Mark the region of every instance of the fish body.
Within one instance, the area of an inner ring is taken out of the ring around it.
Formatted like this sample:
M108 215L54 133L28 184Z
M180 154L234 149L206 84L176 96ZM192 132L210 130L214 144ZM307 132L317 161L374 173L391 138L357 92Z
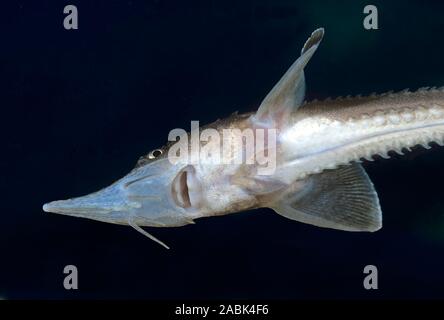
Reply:
M349 231L376 231L382 227L382 214L377 194L369 178L360 164L364 160L372 160L375 155L387 157L390 151L402 153L417 144L427 148L432 141L442 145L444 137L444 89L424 88L413 92L406 90L399 92L305 102L305 85L304 68L317 49L324 35L324 29L316 29L306 42L299 57L265 98L256 112L231 116L202 128L194 128L188 133L179 130L170 135L168 144L140 158L135 168L127 175L110 186L90 195L44 204L44 211L88 218L106 222L129 225L162 245L167 246L140 227L174 227L193 223L196 218L223 215L263 207L267 207L290 219L318 226Z
M377 155L388 158L387 152L392 151L401 153L406 149L419 144L425 147L432 141L441 144L444 137L444 89L424 88L413 92L406 90L396 93L375 94L366 97L342 98L324 101L317 101L305 104L294 115L292 119L293 125L283 133L282 142L285 146L284 149L289 151L287 157L293 161L302 169L296 173L298 178L328 169L333 169L339 166L363 159L373 161L372 156Z

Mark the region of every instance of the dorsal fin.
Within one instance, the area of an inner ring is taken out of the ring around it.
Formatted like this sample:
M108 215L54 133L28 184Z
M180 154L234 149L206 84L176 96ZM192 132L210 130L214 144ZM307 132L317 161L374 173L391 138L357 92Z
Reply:
M263 100L257 112L253 117L253 121L264 126L271 127L277 127L288 118L288 115L302 104L305 96L305 87L304 68L318 47L324 35L324 28L319 28L313 32L304 45L301 51L301 55L293 64Z

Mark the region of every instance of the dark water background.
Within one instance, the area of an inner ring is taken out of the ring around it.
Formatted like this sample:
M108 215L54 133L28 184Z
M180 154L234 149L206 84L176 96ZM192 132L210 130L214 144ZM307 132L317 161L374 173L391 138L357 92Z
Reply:
M388 91L444 84L444 1L372 1L379 9L379 31L366 31L362 26L364 1L205 1L17 1L1 4L0 89L2 122L0 236L0 296L7 299L24 298L436 298L444 298L444 149L418 150L406 156L365 164L379 194L384 216L384 228L376 233L350 233L322 229L290 221L266 209L200 220L194 225L178 228L150 230L173 248L167 251L128 227L44 213L40 206L48 201L87 194L108 185L131 170L138 157L165 143L170 128L189 128L191 120L199 120L203 124L228 115L235 110L248 111L255 109L268 91L299 54L300 47L312 31L321 25L327 29L325 39L306 70L309 98ZM79 291L66 291L63 287L63 266L74 263L79 269ZM363 267L372 263L379 268L379 290L367 291L362 287ZM63 27L63 6L76 4L79 11L79 31L66 31Z

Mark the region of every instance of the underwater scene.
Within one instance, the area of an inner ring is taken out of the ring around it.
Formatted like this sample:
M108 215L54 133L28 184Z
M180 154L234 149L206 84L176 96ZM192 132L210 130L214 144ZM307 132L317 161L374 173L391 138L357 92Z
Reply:
M0 54L3 125L0 242L0 300L120 299L193 301L247 300L444 299L444 147L444 37L443 1L298 1L294 0L198 1L77 1L19 1L2 4L2 48ZM190 309L180 302L176 314L197 314L206 310ZM254 312L266 314L258 304Z

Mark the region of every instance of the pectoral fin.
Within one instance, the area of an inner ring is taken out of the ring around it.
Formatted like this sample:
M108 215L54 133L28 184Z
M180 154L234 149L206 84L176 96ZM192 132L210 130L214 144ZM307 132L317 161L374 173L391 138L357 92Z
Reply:
M305 87L304 68L318 47L324 35L324 29L320 28L313 32L306 42L301 51L301 55L293 64L263 100L256 114L253 118L253 121L263 126L272 127L282 126L282 122L286 120L291 112L295 110L303 103L305 95Z
M276 204L271 206L276 212L288 218L317 226L348 231L376 231L380 229L382 225L382 217L378 197L372 183L361 165L357 164L351 164L351 165L333 170L328 170L316 175L313 175L308 182L306 192L289 194L282 197Z

